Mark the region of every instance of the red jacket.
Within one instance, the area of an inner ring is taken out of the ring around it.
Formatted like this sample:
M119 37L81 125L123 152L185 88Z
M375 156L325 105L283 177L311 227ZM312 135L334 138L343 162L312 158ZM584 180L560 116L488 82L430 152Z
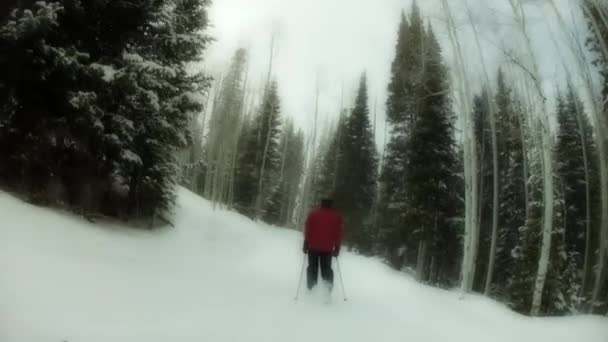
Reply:
M306 221L305 234L305 240L310 250L320 252L330 252L334 251L334 248L339 248L343 235L343 221L341 216L338 211L332 208L318 208L310 213Z

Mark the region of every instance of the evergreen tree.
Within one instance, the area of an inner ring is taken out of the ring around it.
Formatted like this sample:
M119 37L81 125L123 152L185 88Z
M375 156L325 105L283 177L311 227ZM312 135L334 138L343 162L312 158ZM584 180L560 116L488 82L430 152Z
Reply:
M269 86L262 105L259 124L258 135L258 165L259 169L257 199L256 197L255 208L256 218L264 218L269 208L275 207L279 204L274 201L274 194L278 190L278 186L275 181L279 177L281 162L281 152L279 147L279 143L281 124L281 110L276 81L273 81Z
M257 184L259 168L257 161L258 135L257 122L260 122L257 115L251 120L246 121L241 132L240 142L238 152L234 194L234 206L237 211L249 217L253 217L254 202L256 198L258 182Z
M517 311L525 314L529 313L531 305L537 266L540 253L540 234L542 223L543 206L542 199L542 160L541 153L538 148L533 148L529 151L530 157L530 174L528 182L530 191L529 193L528 214L524 225L518 228L517 233L517 238L511 253L512 260L512 265L508 270L508 275L507 282L503 283L506 287L504 295L512 308Z
M193 116L203 108L199 94L207 87L208 81L204 75L187 73L186 68L188 64L199 60L209 38L200 33L207 26L206 1L192 0L176 0L156 1L97 2L63 1L36 2L31 9L18 10L0 30L0 45L7 48L6 58L0 61L1 76L0 104L3 114L0 120L0 143L3 147L0 165L1 178L9 184L25 184L28 193L44 201L62 202L87 212L104 212L108 214L150 217L165 213L171 209L178 172L175 153L191 141L188 129Z
M280 175L278 179L278 189L275 193L272 202L276 205L267 208L266 221L280 226L288 226L292 223L296 199L300 185L303 173L304 159L304 136L302 131L296 131L292 120L286 122L279 145L281 153L281 166Z
M338 178L338 174L342 155L344 137L346 130L346 124L348 120L348 116L345 109L341 114L336 127L331 130L327 140L327 145L323 140L320 145L318 154L315 158L315 171L311 194L311 203L318 205L323 197L330 197L335 195Z
M592 157L596 152L591 127L584 112L584 106L570 85L565 97L559 96L558 101L557 112L558 128L556 152L557 165L556 170L562 186L563 204L561 212L563 217L563 238L564 246L559 247L564 251L556 257L562 258L568 270L557 270L564 274L572 273L568 269L580 270L580 275L575 279L571 279L572 283L561 283L559 287L567 292L562 296L564 302L557 307L567 307L571 310L577 307L579 293L584 293L582 286L589 274L584 273L584 265L586 260L589 264L591 256L598 246L590 244L597 235L598 221L592 219L599 217L590 202L598 199L597 188L597 172Z
M403 174L406 170L408 158L406 151L406 146L409 130L411 106L409 106L413 84L411 77L411 71L417 68L421 69L420 63L414 63L418 60L413 58L419 52L419 44L415 44L410 35L410 24L406 15L402 13L398 33L395 55L391 68L391 78L388 88L388 96L386 104L387 121L391 126L391 132L389 141L386 147L386 152L380 180L381 196L378 209L379 232L382 248L386 257L392 266L399 269L405 266L405 261L414 249L409 243L410 227L405 227L403 223L403 214L407 208L407 192L403 179ZM417 29L422 28L416 6L412 18L417 24Z
M425 34L425 73L420 91L425 95L416 97L418 110L416 114L407 147L410 158L408 167L405 172L405 182L409 193L410 203L405 216L405 224L414 228L412 238L417 239L418 246L416 267L419 280L448 285L456 279L452 256L457 249L457 231L453 221L459 214L458 202L452 191L456 186L458 177L453 125L454 117L451 110L451 101L449 95L448 74L441 57L441 49L430 27Z
M265 92L261 107L255 118L243 128L241 148L239 152L235 182L235 191L234 200L235 206L239 212L256 219L268 219L267 212L269 208L277 206L275 193L278 189L277 179L279 178L281 169L281 153L279 142L281 131L281 120L280 115L281 111L277 83L274 81L269 84Z
M461 187L460 176L457 170L459 165L454 142L454 130L447 71L441 56L441 49L431 28L425 29L417 6L414 4L409 20L402 16L396 54L392 67L392 73L387 104L387 118L392 127L391 138L388 145L381 181L382 193L379 209L380 232L387 258L396 268L415 267L419 280L446 285L453 285L458 279L459 232L460 198L458 191Z
M341 209L345 222L347 242L355 249L363 253L370 253L373 245L371 230L370 214L375 195L375 182L377 175L377 155L369 116L367 82L364 74L361 78L354 108L345 125L344 131L340 139L341 148L339 153L333 157L339 157L337 175L337 182L335 188L335 199L337 207ZM326 163L331 168L331 158Z

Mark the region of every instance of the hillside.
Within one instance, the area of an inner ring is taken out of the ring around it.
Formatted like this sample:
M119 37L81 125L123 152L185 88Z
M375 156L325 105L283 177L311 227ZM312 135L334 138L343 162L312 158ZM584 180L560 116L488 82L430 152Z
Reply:
M293 300L302 262L301 237L295 232L258 224L234 213L213 209L209 203L184 190L180 190L174 228L151 232L124 228L112 224L94 225L68 214L32 206L0 191L0 342L65 341L76 342L259 341L318 341L347 342L368 341L567 342L571 341L608 342L608 318L584 317L533 319L517 315L501 305L477 296L460 297L458 293L423 286L403 274L394 271L376 260L346 253L339 259L349 300L344 303L340 286L336 286L331 305L324 304L320 295L303 293L299 302Z

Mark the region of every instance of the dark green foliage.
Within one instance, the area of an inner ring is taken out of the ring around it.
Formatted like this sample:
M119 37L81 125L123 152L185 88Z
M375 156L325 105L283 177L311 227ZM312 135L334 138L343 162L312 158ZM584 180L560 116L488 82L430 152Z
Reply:
M300 186L304 165L304 135L301 130L296 132L293 122L289 121L283 131L279 146L281 154L281 166L280 175L278 178L278 188L271 202L275 205L268 208L265 219L268 223L286 227L292 224L297 195Z
M256 121L260 121L255 118L255 121L247 121L242 129L238 153L237 166L235 182L234 205L237 211L252 218L254 214L254 205L256 197L258 182L257 184L259 169L257 156L258 136Z
M379 206L379 219L382 239L388 260L397 268L408 267L415 268L420 280L447 286L454 285L458 279L459 236L461 203L459 194L461 179L458 170L459 165L454 138L454 117L452 113L447 70L442 60L440 47L431 28L425 28L418 9L415 4L409 20L402 16L396 54L393 64L387 104L387 114L392 130L381 178L382 196Z
M3 113L0 119L0 143L2 150L0 177L6 184L42 201L63 203L90 213L102 212L111 215L149 217L169 211L173 202L177 171L175 156L178 148L184 147L191 141L188 129L192 116L202 109L202 102L196 97L206 88L207 80L201 73L193 75L186 72L186 64L198 60L209 39L199 33L207 26L206 1L185 0L89 1L66 0L37 3L31 10L17 11L14 18L0 29L0 46L6 47L7 58L0 60L0 104Z
M498 155L499 193L498 200L499 206L497 248L495 269L500 271L495 273L494 281L497 293L500 297L504 291L504 287L512 270L513 264L512 252L517 243L519 230L524 226L526 218L526 200L525 196L526 178L524 167L525 160L524 147L525 135L522 131L524 116L520 103L509 87L502 71L499 69L495 101L497 110L496 117L496 128Z
M369 117L367 84L365 75L362 75L354 107L345 124L343 131L332 143L334 151L330 150L327 155L329 157L324 160L326 169L331 169L333 158L338 158L336 174L337 178L334 197L337 206L342 212L345 222L347 243L353 248L363 253L370 253L373 246L370 217L372 204L375 197L377 170L377 154ZM335 145L340 145L339 153L335 152ZM327 181L331 181L331 173L327 176Z
M235 206L240 212L253 218L266 218L266 214L269 208L281 205L275 202L277 198L275 194L279 187L275 180L280 177L281 165L281 153L279 143L281 123L281 110L277 84L273 81L269 85L265 93L261 108L257 116L249 126L243 129L242 143L239 152L237 168L234 200Z
M314 162L315 168L314 176L311 194L311 203L315 205L319 204L321 199L325 197L331 197L335 195L336 187L338 179L339 166L346 167L340 163L343 147L343 143L348 117L345 109L341 114L337 126L330 134L328 144L322 142L319 148L319 152Z
M567 292L563 299L556 309L580 309L577 295L589 296L582 287L583 283L583 277L587 276L587 284L591 283L590 269L587 270L588 274L582 274L584 266L585 257L589 258L589 268L593 263L593 251L597 250L594 237L599 235L598 213L594 204L599 198L597 183L598 185L597 165L595 159L596 151L591 126L584 111L584 105L570 85L565 97L558 97L557 116L559 127L557 137L556 156L557 166L556 171L560 181L563 204L561 210L563 225L561 231L563 244L561 253L557 256L562 262L561 269L556 270L561 278L565 274L571 273L570 269L578 270L580 274L575 274L573 279L564 279L560 284L560 288ZM588 248L587 245L587 224L591 232ZM587 182L589 182L589 200L587 196Z

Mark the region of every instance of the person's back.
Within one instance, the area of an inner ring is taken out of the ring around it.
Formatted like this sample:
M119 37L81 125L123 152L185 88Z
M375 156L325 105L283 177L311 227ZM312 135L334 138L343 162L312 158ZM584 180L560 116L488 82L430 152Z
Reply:
M321 269L321 275L323 279L331 285L333 284L333 272L331 268L331 258L333 254L336 258L339 254L343 231L343 221L341 216L337 210L332 207L332 201L328 199L323 199L320 208L316 209L310 213L306 221L305 236L303 251L308 254L309 262L307 277L308 288L312 289L317 282L319 266Z
M305 238L308 243L309 250L320 252L334 252L337 245L339 248L342 232L342 219L339 213L334 208L325 208L321 207L313 211L308 217L306 224L306 236Z

